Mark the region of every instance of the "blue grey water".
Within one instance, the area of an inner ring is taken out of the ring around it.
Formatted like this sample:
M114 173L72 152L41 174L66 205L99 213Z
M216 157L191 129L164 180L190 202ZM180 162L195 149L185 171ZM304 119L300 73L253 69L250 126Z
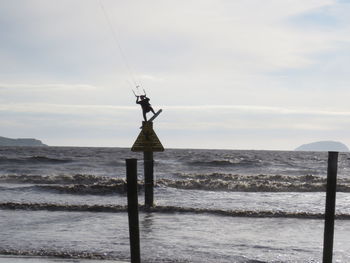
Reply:
M140 209L141 256L144 262L322 262L322 256L326 176L327 170L327 153L317 152L215 150L169 149L162 153L155 153L155 194L156 208L150 212ZM0 152L0 255L29 256L48 258L68 258L78 262L89 259L129 261L129 238L126 208L125 173L125 158L138 158L139 204L144 203L142 154L123 148L34 147L1 147ZM334 247L334 262L350 262L350 153L340 153L339 158L337 199Z

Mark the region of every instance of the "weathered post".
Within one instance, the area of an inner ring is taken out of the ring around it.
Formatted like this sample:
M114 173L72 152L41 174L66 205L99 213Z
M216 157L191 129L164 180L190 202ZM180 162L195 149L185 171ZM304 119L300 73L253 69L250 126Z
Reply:
M148 152L144 152L144 171L145 191L145 207L149 208L154 206L154 194L153 190L154 186L154 176L153 171L154 173L154 167L153 152L149 151Z
M149 208L154 206L154 167L153 152L161 152L165 150L153 129L153 121L143 121L142 125L142 129L134 144L131 149L132 151L137 152L143 152L144 158L144 170L145 192L145 207Z
M140 254L140 247L139 228L139 224L138 201L138 193L137 186L138 188L137 177L137 159L126 159L126 165L127 187L128 211L129 229L130 243L131 263L141 263Z
M324 242L323 253L323 263L331 263L332 261L333 251L334 229L335 208L336 200L337 171L338 159L338 152L329 152L328 155L327 183L327 185L325 215Z

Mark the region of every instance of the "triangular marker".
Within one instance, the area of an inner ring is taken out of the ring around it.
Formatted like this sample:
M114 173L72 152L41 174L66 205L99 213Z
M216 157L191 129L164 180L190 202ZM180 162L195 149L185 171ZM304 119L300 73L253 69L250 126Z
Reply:
M153 129L153 123L149 121L143 123L142 129L131 149L131 151L138 152L160 152L164 151L164 148L161 143L157 135L156 134Z

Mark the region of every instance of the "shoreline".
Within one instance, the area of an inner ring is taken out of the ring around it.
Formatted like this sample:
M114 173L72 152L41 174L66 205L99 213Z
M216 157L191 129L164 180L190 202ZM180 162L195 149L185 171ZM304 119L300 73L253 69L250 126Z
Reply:
M67 263L103 263L101 262L110 263L127 263L128 261L113 260L109 260L105 259L106 260L86 259L79 259L75 258L67 259L53 257L27 256L5 255L0 255L0 263L43 263L48 262L48 263L52 262Z

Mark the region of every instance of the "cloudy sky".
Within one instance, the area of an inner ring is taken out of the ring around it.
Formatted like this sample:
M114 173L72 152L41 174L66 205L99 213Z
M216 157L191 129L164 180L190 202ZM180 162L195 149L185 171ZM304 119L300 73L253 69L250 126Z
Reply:
M15 138L34 137L50 145L67 146L131 146L138 135L142 119L141 111L131 90L137 84L146 90L154 108L164 110L154 123L155 131L166 148L209 148L291 150L302 144L320 140L340 141L350 146L350 1L341 0L131 0L0 0L0 136Z

